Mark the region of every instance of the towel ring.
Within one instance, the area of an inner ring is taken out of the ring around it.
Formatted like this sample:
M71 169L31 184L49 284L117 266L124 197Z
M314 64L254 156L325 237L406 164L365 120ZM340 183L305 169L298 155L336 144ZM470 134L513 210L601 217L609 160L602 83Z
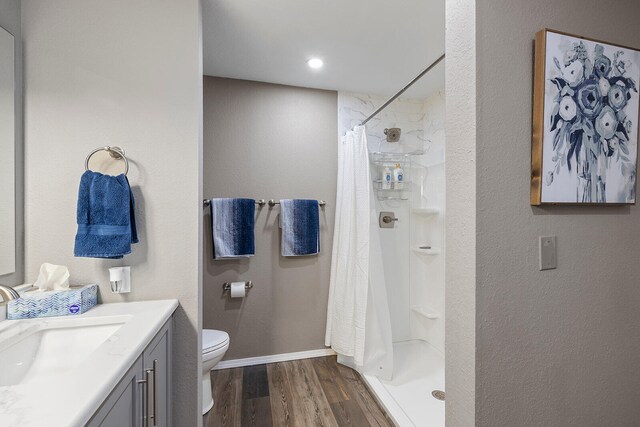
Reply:
M103 147L99 147L95 149L89 153L85 160L85 170L89 170L89 162L91 157L96 153L100 151L107 151L113 159L118 160L123 160L125 164L125 169L124 174L127 175L129 168L129 164L124 152L122 148L118 146L107 146Z

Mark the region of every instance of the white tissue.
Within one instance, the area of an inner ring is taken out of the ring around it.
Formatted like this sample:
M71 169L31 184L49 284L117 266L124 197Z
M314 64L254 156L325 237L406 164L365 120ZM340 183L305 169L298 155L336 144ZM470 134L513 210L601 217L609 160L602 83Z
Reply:
M38 288L42 291L53 290L64 290L69 289L69 279L70 275L67 267L48 263L43 263L40 268L39 276L33 286Z
M244 298L245 296L245 282L232 282L230 288L231 299L232 298Z

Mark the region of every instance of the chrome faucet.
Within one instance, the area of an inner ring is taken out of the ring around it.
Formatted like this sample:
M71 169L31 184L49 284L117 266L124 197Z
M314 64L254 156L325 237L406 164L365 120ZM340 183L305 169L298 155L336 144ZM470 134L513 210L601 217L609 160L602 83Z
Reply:
M0 295L3 299L3 302L6 302L20 298L20 296L18 292L11 287L3 285L0 285Z

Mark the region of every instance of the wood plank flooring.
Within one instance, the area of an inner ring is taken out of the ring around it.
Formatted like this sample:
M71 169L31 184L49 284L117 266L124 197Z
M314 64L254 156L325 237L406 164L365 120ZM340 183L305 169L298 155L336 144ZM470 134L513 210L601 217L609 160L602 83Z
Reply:
M204 427L247 427L251 426L280 427L314 427L318 426L335 427L355 426L360 427L393 427L392 423L371 395L357 372L338 364L334 356L213 371L211 372L215 406L204 418Z

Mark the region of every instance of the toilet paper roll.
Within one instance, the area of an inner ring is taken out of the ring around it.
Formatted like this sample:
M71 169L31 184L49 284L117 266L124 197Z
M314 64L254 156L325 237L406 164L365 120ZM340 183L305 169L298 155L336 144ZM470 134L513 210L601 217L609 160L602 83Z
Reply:
M245 288L245 282L232 282L231 285L230 294L232 298L244 298L246 293Z

